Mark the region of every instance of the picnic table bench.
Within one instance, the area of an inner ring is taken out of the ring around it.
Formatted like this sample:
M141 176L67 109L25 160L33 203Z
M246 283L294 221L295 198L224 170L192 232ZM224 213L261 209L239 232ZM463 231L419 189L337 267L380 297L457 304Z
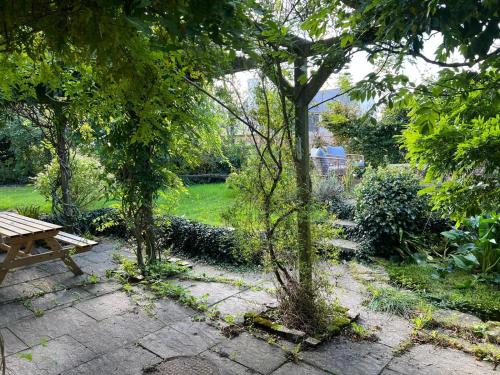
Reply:
M88 251L98 243L97 242L67 233L61 231L62 227L58 225L30 218L11 212L0 212L0 250L7 253L4 259L0 264L0 285L10 270L21 267L30 265L41 262L57 259L62 260L75 275L80 275L84 273L71 257L72 254ZM41 240L45 243L44 251L40 252L34 245L37 240Z

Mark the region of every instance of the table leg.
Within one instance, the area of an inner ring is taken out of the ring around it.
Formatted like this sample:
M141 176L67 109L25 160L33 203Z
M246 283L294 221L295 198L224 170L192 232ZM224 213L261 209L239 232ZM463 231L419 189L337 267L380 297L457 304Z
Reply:
M24 249L22 249L19 251L19 255L28 256L30 255L33 249L34 243L34 241L32 240L29 241L28 240L24 246Z
M51 250L55 253L59 254L60 259L65 263L68 268L76 275L82 275L83 271L80 268L69 255L63 249L60 243L54 238L48 238L50 239L45 239L45 241L50 250Z
M7 254L4 260L0 265L0 284L2 283L10 269L10 263L15 259L18 254L21 245L17 244L9 245L9 249Z

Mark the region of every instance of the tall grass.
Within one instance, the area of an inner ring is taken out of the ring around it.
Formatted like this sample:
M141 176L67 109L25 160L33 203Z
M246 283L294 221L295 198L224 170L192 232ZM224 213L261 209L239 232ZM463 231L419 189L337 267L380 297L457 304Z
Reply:
M370 290L372 297L368 304L368 307L373 310L402 316L408 318L417 310L422 303L422 299L414 293L401 289L390 287L384 288L373 288Z

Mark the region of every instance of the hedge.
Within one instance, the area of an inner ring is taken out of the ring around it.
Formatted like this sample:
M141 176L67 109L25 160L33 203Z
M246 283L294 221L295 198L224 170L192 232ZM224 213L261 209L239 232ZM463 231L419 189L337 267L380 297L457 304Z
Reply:
M251 259L244 258L240 246L240 240L236 231L230 228L216 227L192 221L178 217L173 216L162 219L165 221L159 225L160 229L159 235L163 236L164 245L170 248L172 252L227 264L240 265L251 263L258 263L259 257L255 256Z

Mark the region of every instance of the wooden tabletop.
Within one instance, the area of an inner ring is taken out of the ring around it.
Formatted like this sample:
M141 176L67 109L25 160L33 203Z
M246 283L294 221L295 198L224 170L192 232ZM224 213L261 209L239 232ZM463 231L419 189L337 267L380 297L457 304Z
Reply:
M35 235L39 235L45 233L49 236L53 236L62 228L61 226L49 223L23 216L16 213L8 212L0 212L0 236L2 237L11 239L23 237L31 237Z

